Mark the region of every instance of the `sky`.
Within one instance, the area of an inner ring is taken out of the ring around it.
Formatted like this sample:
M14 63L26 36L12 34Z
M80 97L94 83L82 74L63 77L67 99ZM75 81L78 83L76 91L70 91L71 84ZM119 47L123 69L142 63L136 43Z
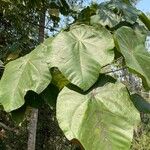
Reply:
M145 12L150 12L150 0L140 0L136 6L137 8Z

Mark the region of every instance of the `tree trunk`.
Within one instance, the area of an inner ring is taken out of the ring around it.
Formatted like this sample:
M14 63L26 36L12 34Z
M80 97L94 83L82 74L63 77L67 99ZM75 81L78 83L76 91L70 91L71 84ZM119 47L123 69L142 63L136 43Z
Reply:
M33 108L31 112L31 116L28 131L29 129L28 138L28 150L35 150L36 140L36 132L37 128L38 116L38 110L37 108ZM39 43L42 43L44 40L44 34L45 18L45 9L42 13L41 11L39 25L39 38L38 36Z
M39 39L38 37L39 43L42 43L44 40L44 34L45 20L45 10L42 12L41 12L39 24Z
M37 127L38 115L38 109L34 108L33 108L31 112L31 116L28 131L29 129L28 138L28 150L35 150L36 138L36 131Z

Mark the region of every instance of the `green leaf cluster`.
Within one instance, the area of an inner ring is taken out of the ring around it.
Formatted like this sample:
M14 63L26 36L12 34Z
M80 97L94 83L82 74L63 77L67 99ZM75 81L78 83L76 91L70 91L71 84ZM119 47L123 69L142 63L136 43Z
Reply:
M115 61L117 52L119 52L121 57L123 57L125 65L131 72L135 73L143 79L143 85L148 89L150 89L150 70L149 72L150 55L145 48L145 40L146 34L142 30L135 30L135 24L140 25L136 22L137 18L141 17L141 13L132 6L125 3L119 3L115 1L100 4L102 5L98 8L96 16L91 17L91 24L83 23L79 22L72 25L67 29L59 33L53 38L47 39L30 53L11 62L6 65L4 73L0 82L0 102L8 113L22 107L25 102L24 98L30 90L42 95L40 96L51 105L56 102L56 112L58 121L61 128L68 139L71 140L75 139L79 141L86 150L97 150L101 149L108 150L129 150L133 136L133 131L139 123L140 119L139 111L146 109L145 111L149 112L149 105L146 106L146 101L143 102L141 97L132 95L131 96L126 86L107 75L107 72L101 72L101 69ZM145 27L145 31L148 32L148 26L146 23Z

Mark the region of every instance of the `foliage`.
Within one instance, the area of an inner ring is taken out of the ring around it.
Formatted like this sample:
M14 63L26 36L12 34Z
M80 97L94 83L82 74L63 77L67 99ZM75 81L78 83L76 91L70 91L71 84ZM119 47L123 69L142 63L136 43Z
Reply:
M57 108L57 117L59 120L60 127L64 130L64 132L68 139L78 139L83 145L86 150L109 149L130 149L130 143L132 139L133 135L133 127L139 120L139 113L134 107L131 101L127 91L124 85L119 83L112 83L111 78L109 82L109 76L100 76L100 79L95 87L85 94L81 94L72 90L65 88L61 91L58 97ZM117 94L121 92L123 94Z
M99 7L96 13L96 15L92 16L92 23L98 23L98 22L103 25L106 26L106 25L111 28L115 26L121 22L125 22L124 21L128 23L132 23L131 24L136 22L139 12L140 13L137 9L132 6L125 3L122 3L118 1L111 1L109 2L105 2L99 5Z
M96 81L99 75L100 69L102 67L107 64L112 62L114 55L112 50L114 46L114 44L112 36L106 29L102 27L96 28L84 25L79 25L77 26L73 26L67 33L66 31L62 32L56 36L51 45L52 46L52 50L50 62L51 65L58 68L67 79L72 83L78 86L84 90L84 91L89 89Z
M40 19L40 15L44 12L50 12L52 13L47 13L46 21L48 25L49 26L42 26L50 32L56 31L55 30L55 26L58 27L59 25L60 17L59 19L60 14L63 15L68 15L71 11L68 6L69 4L62 0L62 3L61 1L37 0L10 0L12 1L6 0L0 0L1 7L0 8L0 59L6 62L7 63L8 61L16 59L18 57L23 56L28 53L35 48L39 42L38 41L38 33L40 25L39 23Z
M146 51L145 46L146 35L139 34L135 32L130 28L126 27L121 27L123 28L119 28L115 33L115 40L118 46L118 50L121 52L125 59L126 63L127 66L131 69L137 72L143 76L146 81L148 88L150 88L150 69L149 71L150 56L149 52ZM130 40L131 38L132 40L132 41Z
M150 89L149 62L150 55L145 49L144 45L146 34L150 28L150 22L146 15L132 6L132 5L122 1L119 2L111 0L113 1L103 3L98 6L91 9L92 13L88 13L87 18L81 19L82 15L86 16L87 11L82 11L75 22L66 29L57 34L54 38L50 38L36 48L30 53L25 56L8 63L5 67L4 73L0 82L0 101L5 111L10 112L22 107L22 106L28 102L23 99L29 90L33 91L43 96L50 106L56 99L56 115L60 126L66 136L70 140L78 140L86 150L108 149L119 150L121 149L126 150L130 149L134 130L137 126L140 120L140 115L137 109L140 111L144 111L146 102L143 103L139 101L140 105L145 105L137 108L138 102L133 101L131 94L123 84L115 81L112 77L108 76L108 72L100 71L117 59L123 57L124 63L129 70L142 78L144 86L148 89ZM144 24L144 33L141 28L135 29L135 25L141 26L138 22L139 18ZM51 86L57 88L53 98L52 93L48 94L46 90L47 85L52 92L55 88L50 88ZM43 7L46 2L41 1L43 5L36 3L35 8L39 5ZM59 76L55 74L55 70L59 72ZM30 4L28 0L26 4L26 5ZM53 86L49 85L50 81ZM91 18L89 21L89 14Z
M11 4L10 2L6 2L0 1L1 5L0 12L0 33L1 31L0 38L0 44L1 50L0 59L2 59L4 61L9 61L15 59L20 56L22 56L25 54L29 53L38 43L37 39L38 35L38 20L39 22L38 16L34 10L27 7L22 4L20 4L16 2L11 1ZM32 21L27 21L30 20Z
M40 93L45 89L50 82L51 80L51 76L49 70L48 65L43 61L42 60L45 55L45 48L41 48L41 47L45 47L44 44L40 46L36 48L37 49L33 51L29 54L16 60L11 62L6 65L5 73L2 78L1 83L1 87L3 87L3 91L1 91L1 95L3 98L2 97L1 102L3 105L5 110L7 111L11 111L18 108L24 104L24 102L23 100L25 95L27 91L31 90L35 92ZM10 80L12 87L10 91L9 89L10 85L5 83L9 80L11 79L11 82ZM10 70L12 74L9 74L9 72ZM49 43L51 40L50 38ZM29 75L32 74L32 76ZM13 77L12 75L13 73ZM17 102L16 100L17 98Z
M134 150L141 150L146 149L144 150L149 150L150 145L149 141L150 135L149 131L150 129L150 122L149 118L150 120L150 115L148 114L144 114L143 117L142 121L138 127L138 129L135 133L133 143L131 149Z

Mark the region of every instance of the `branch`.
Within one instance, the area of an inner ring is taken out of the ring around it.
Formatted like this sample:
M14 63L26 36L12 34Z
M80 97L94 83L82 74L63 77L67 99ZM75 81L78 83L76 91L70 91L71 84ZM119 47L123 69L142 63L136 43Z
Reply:
M0 122L0 127L1 127L9 131L16 132L15 130L11 128L4 124L5 123Z
M112 64L117 62L123 59L123 57L119 57L119 58L115 60L111 63L107 64L101 67L103 68L108 67L106 66L112 65Z
M104 72L104 74L107 74L117 72L128 68L126 67L124 67L113 71L112 69L112 71Z

